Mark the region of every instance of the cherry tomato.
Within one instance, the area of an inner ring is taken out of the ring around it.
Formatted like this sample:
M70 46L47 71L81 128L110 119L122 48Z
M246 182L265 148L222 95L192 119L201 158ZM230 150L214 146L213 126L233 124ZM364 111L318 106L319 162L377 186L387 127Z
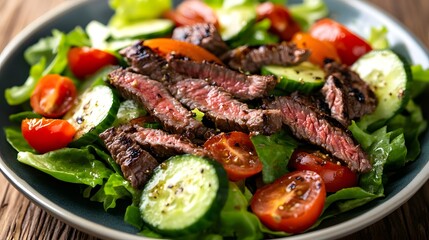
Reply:
M30 146L34 148L37 152L41 153L45 153L50 151L59 149L67 146L72 140L75 134L76 130L68 121L60 119L32 118L34 119L24 119L21 124L22 133L24 137Z
M282 40L289 41L295 33L301 31L300 27L297 23L291 16L289 12L285 6L280 4L275 4L271 2L265 2L258 5L256 11L258 20L267 19L271 20L271 24L270 31L275 34L279 36Z
M310 170L318 173L322 178L325 184L327 192L335 192L344 188L352 187L357 186L358 181L358 177L356 173L352 171L347 167L342 165L338 162L334 162L332 158L328 155L324 154L319 151L308 151L300 149L294 152L289 161L289 165L292 169L297 170Z
M295 43L298 48L309 49L311 53L309 60L311 62L322 67L324 66L325 59L331 59L337 62L340 62L340 59L334 46L330 42L324 41L319 40L313 37L309 33L297 32L293 37L291 41Z
M213 158L222 164L228 175L228 178L232 181L239 181L256 174L262 171L262 165L248 134L241 132L231 132L229 133L221 133L210 138L204 143L204 148L209 151Z
M190 43L172 39L166 38L154 38L156 39L151 39L143 41L143 45L150 48L157 53L166 58L170 58L171 54L175 54L187 57L195 61L200 62L204 61L213 62L220 64L223 64L221 60L214 55L203 48L196 45Z
M35 88L30 98L30 104L34 111L35 112L45 117L51 118L55 118L60 117L66 113L72 106L76 98L76 88L72 80L66 77L61 76L57 74L50 74L41 78Z
M259 219L269 228L276 231L284 231L290 233L299 233L304 231L313 225L319 217L323 209L326 196L325 186L321 177L316 173L312 171L296 171L287 174L281 177L274 182L264 186L256 191L251 201L250 205L252 210Z
M183 1L175 10L171 10L164 13L164 17L168 18L174 22L176 26L181 26L192 25L198 23L209 23L214 24L217 29L219 26L218 20L216 15L212 9L202 1L194 0L189 0L187 1Z
M68 64L70 69L75 76L80 79L83 79L95 73L102 68L109 65L114 65L118 63L117 58L112 54L98 49L87 47L74 47L69 50L68 55Z
M366 53L372 50L371 46L367 42L357 35L352 32L345 26L331 19L325 18L314 23L310 29L309 32L313 37L323 41L327 41L332 43L337 50L337 52L340 57L342 62L348 65L352 65L357 59Z

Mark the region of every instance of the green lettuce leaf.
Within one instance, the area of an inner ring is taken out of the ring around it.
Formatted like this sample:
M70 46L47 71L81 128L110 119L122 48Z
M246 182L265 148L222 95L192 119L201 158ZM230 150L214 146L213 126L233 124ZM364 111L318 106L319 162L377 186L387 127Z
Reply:
M128 181L123 178L121 174L117 173L112 173L107 181L89 200L103 203L105 211L111 208L116 208L116 201L119 199L129 199L134 200L138 199L139 192L132 187Z
M19 152L17 158L19 162L26 164L46 173L62 181L73 183L85 184L93 187L103 184L103 180L108 178L112 173L112 171L104 165L104 163L96 159L94 155L87 149L64 148L43 154L36 154L32 152Z
M263 20L258 22L251 26L245 33L241 34L240 34L239 38L237 38L228 43L233 48L245 45L251 46L255 46L267 44L273 44L278 42L278 38L276 35L272 34L268 31L270 27L271 23L269 19L265 19Z
M21 152L19 151L25 152L36 153L36 152L27 142L23 136L19 127L15 126L8 126L3 128L6 136L7 143L8 142L16 151Z
M372 167L370 172L362 174L360 178L359 186L363 188L364 190L377 195L382 195L384 192L383 180L385 169L385 165L388 167L396 167L405 165L406 161L407 147L406 149L404 135L402 129L397 129L393 131L387 131L387 125L381 128L372 133L368 133L359 128L354 121L349 128L353 135L368 154L371 161Z
M386 26L383 26L379 27L371 27L369 38L367 39L369 43L373 49L385 49L389 48L389 44L390 45L388 40L387 37L388 30Z
M421 107L412 100L410 100L402 113L395 116L395 117L388 121L387 125L388 131L392 131L395 129L403 129L404 136L405 140L405 144L407 149L406 162L413 161L419 156L421 149L419 137L427 128L427 121L424 119ZM397 151L401 151L400 148L396 148Z
M115 11L114 15L111 18L108 25L113 26L120 27L125 26L137 21L147 19L152 19L160 17L167 10L171 9L172 5L172 0L110 0L109 3L110 7Z
M300 4L294 4L289 6L289 9L292 16L300 25L304 31L308 30L311 25L316 21L323 18L328 16L329 10L326 4L323 0L305 0Z
M293 152L298 145L298 144L285 130L270 136L258 135L252 137L251 140L261 161L263 165L262 175L264 183L271 183L276 179L282 176L288 172L287 168L288 162Z

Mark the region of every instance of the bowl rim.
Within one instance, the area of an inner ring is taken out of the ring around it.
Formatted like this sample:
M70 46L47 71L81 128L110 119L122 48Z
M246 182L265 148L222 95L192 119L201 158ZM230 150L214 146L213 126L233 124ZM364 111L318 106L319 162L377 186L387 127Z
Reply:
M329 239L342 237L362 229L370 225L386 216L398 208L414 195L429 179L429 160L425 165L418 173L415 178L408 183L403 189L386 201L362 214L344 222L315 231L305 233L284 238L290 240L321 239ZM152 239L118 230L112 229L86 219L64 209L50 200L30 186L27 182L6 166L1 154L0 156L0 169L3 174L14 187L22 193L34 203L62 221L72 226L89 234L106 239L125 239L133 240ZM28 25L9 42L0 54L0 70L4 62L14 51L19 46L33 34L43 28L46 23L65 12L74 10L89 2L88 0L77 0L73 1L66 1L58 6L49 11ZM428 51L421 41L400 22L395 19L389 14L383 10L372 4L364 1L344 1L344 3L359 10L365 9L371 15L376 15L382 17L395 24L404 33L407 38L411 38L426 55L429 59Z

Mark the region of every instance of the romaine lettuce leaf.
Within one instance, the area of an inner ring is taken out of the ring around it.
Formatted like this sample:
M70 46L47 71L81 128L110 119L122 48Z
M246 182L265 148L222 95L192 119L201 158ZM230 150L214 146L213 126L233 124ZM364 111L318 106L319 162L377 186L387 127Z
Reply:
M76 183L88 185L92 187L103 184L104 179L107 179L112 173L112 171L104 165L104 163L96 159L93 154L92 155L88 149L65 148L42 154L37 154L30 152L19 152L17 158L19 162L26 164L46 173L62 181L72 183Z
M368 40L367 38L369 44L370 44L373 49L385 49L389 48L389 44L390 45L388 40L387 37L388 30L386 26L382 26L380 27L371 27L370 36L369 34Z
M262 175L264 183L271 183L276 179L282 176L288 172L287 168L288 162L293 152L298 145L298 144L285 130L270 136L258 135L251 137L251 140L261 161L263 165Z
M323 18L328 16L329 10L326 4L323 0L305 0L300 4L294 4L289 6L289 9L292 16L300 25L304 31L308 30L311 25L316 21Z
M161 16L165 11L169 10L172 6L172 0L110 0L109 2L110 6L115 12L111 18L108 25L113 26L120 27L128 25L136 21L147 19L153 19Z

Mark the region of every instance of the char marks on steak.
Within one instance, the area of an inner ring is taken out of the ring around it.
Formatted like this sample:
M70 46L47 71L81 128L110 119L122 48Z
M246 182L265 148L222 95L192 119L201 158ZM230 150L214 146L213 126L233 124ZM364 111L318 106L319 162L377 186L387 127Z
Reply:
M351 120L359 118L374 111L377 105L377 99L374 93L367 84L360 78L358 74L352 71L348 66L333 62L328 62L324 67L328 77L321 91L325 98L325 100L331 111L331 116L337 120L346 127L350 125Z
M121 94L125 98L132 99L139 103L154 117L160 122L164 130L172 133L181 134L188 138L192 139L197 138L202 139L206 139L214 134L214 130L206 127L200 122L194 119L192 112L183 107L181 103L170 94L163 84L157 81L149 79L149 77L118 68L110 73L108 77L110 82Z
M158 162L151 154L144 150L142 148L135 140L130 137L128 132L115 128L109 128L99 135L106 147L111 154L116 163L119 165L124 176L131 184L134 188L138 189L142 188L152 175L154 168L158 166Z
M216 86L211 85L205 81L200 79L184 79L184 80L172 83L168 87L171 93L184 105L191 109L196 108L205 113L205 117L215 123L216 128L225 131L233 131L256 132L269 135L279 131L282 125L280 113L278 110L272 110L250 109L246 104L233 99L231 95L220 88Z
M359 145L354 140L350 132L341 125L334 119L320 111L313 105L312 100L305 96L301 96L297 94L293 94L289 96L276 97L273 101L267 102L266 106L271 109L281 109L282 115L283 123L288 126L296 137L307 141L312 144L319 146L325 149L335 157L346 163L351 170L361 172L366 172L371 169L371 165L367 155Z
M310 52L305 49L300 49L291 43L283 42L279 44L271 44L259 46L241 46L231 50L224 54L221 58L222 61L227 64L231 68L242 72L257 73L263 65L280 65L284 66L291 65L296 65L305 61L309 58Z
M204 62L200 63L188 60L176 59L171 59L169 63L172 70L180 74L193 78L203 79L212 84L220 87L240 100L251 100L268 96L270 91L274 89L277 83L275 76L248 75L232 70L217 64Z
M160 81L164 81L168 80L178 74L171 71L168 66L167 61L163 58L150 49L149 47L143 46L143 41L138 41L128 47L121 50L120 53L124 58L129 65L131 70L134 72L140 73L147 76L152 79Z
M214 63L201 62L196 62L175 57L170 58L168 61L158 55L149 48L143 46L142 41L137 43L121 51L122 55L131 66L132 71L146 75L152 79L164 82L173 81L180 81L186 78L197 78L206 80L212 84L222 87L226 91L230 93L236 98L242 100L251 100L267 96L270 91L274 88L277 82L273 76L250 75L246 75L227 68Z
M217 56L220 56L229 50L229 48L226 44L222 39L219 33L214 25L209 23L196 23L196 24L185 26L180 27L176 27L173 32L172 37L174 39L191 43L199 46L207 50Z

